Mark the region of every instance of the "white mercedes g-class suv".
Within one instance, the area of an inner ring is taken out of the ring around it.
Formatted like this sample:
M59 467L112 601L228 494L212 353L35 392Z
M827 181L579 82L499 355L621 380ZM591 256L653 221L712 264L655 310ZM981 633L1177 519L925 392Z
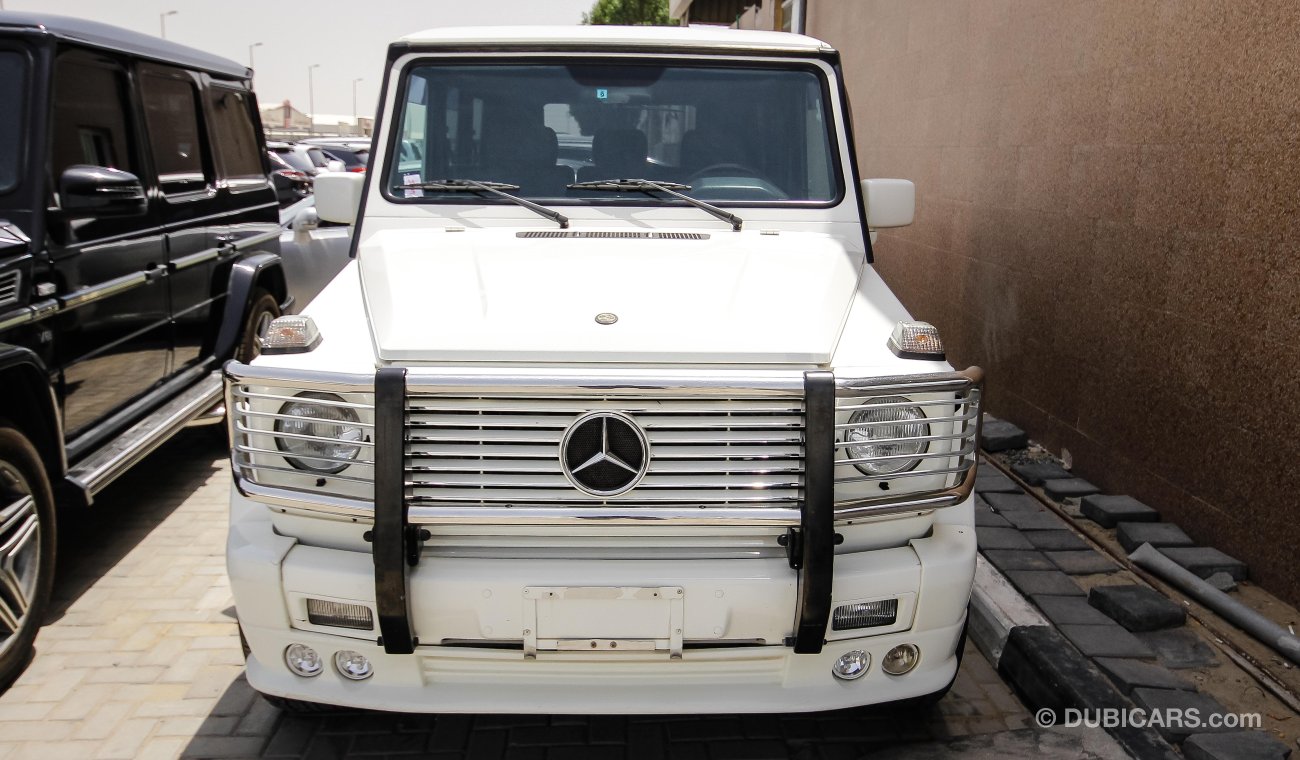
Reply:
M389 48L372 162L367 174L321 175L316 183L320 218L355 224L353 260L300 315L276 319L255 361L226 366L234 472L227 560L253 687L283 705L327 704L412 712L659 713L810 711L941 695L955 679L977 553L971 496L977 453L981 372L951 368L934 327L912 320L872 267L871 229L911 223L914 188L904 180L860 180L838 54L821 41L797 35L694 28L532 27L435 30L403 38Z

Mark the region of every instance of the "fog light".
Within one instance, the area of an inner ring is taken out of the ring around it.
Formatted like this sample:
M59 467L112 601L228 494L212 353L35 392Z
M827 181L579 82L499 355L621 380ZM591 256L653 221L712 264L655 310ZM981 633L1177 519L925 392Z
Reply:
M855 680L865 675L869 668L871 661L871 655L861 650L852 650L840 656L834 664L832 669L834 677L844 680Z
M291 644L286 648L284 657L288 668L297 675L304 677L315 677L323 671L323 664L319 654L313 649L303 644Z
M848 630L893 625L897 619L898 600L895 598L870 602L862 602L839 606L833 611L832 626L833 631Z
M914 644L901 644L889 650L882 660L881 667L885 672L891 675L902 675L911 671L919 661L919 650Z
M316 625L348 628L362 630L373 630L373 617L370 609L363 605L308 598L307 603L308 619L311 624Z
M369 678L374 672L371 664L365 656L358 652L350 650L343 650L334 654L335 666L339 673L350 680L360 681Z

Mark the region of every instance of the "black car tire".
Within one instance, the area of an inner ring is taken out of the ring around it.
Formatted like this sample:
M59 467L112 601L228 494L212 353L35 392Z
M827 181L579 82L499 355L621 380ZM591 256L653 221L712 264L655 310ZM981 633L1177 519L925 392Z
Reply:
M56 546L56 521L52 491L38 452L24 436L0 419L0 604L6 609L0 624L0 690L7 689L26 667L33 654L32 645L45 616L53 584ZM15 617L17 621L16 629L9 627ZM37 550L35 558L27 547ZM34 536L36 543L33 547L30 542Z
M279 304L273 295L265 289L259 287L254 290L248 311L247 311L239 345L236 350L235 358L242 363L248 363L261 354L261 345L271 321L280 316L281 312Z

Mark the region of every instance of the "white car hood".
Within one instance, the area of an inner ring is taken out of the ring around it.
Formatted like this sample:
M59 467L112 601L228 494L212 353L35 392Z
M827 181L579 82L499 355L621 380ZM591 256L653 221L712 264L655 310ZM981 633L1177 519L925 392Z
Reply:
M803 233L715 232L703 240L655 238L530 238L509 229L399 230L377 231L362 243L358 256L363 291L378 359L391 362L557 362L827 364L831 359L864 265L862 254L849 252L829 235ZM615 324L598 324L597 314L616 314Z

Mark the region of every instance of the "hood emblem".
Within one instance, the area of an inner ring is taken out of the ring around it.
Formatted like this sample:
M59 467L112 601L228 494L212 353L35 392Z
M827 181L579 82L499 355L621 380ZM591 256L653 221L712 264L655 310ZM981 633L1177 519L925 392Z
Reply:
M561 442L560 456L564 474L578 489L595 496L615 496L629 491L639 483L647 472L649 459L649 445L644 432L629 416L615 412L592 412L579 418L568 427Z
M612 313L604 312L596 315L595 320L598 324L605 325L612 325L618 321L618 316Z

